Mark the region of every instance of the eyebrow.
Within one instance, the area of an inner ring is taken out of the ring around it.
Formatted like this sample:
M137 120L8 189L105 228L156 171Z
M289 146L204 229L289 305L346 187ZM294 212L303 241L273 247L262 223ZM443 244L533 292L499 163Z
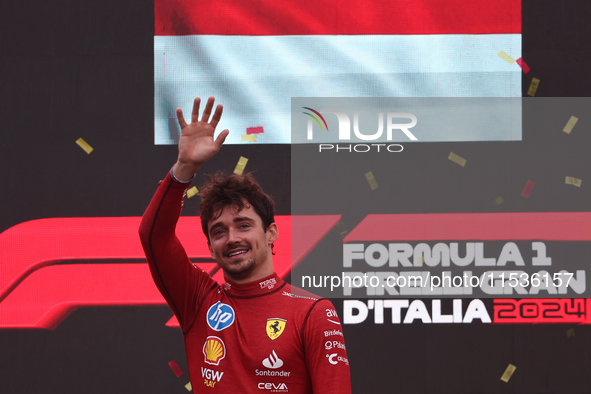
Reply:
M248 222L254 222L254 219L247 217L236 217L235 219L234 217L233 223ZM224 226L222 222L219 222L215 224L211 226L211 228L207 231L211 232L217 228L222 227Z

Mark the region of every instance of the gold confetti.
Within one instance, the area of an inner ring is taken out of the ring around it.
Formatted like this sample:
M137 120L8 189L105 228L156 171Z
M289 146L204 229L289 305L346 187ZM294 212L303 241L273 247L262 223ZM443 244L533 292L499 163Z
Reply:
M375 190L378 186L378 185L371 171L367 173L366 172L365 176L372 190Z
M563 130L565 133L570 134L572 130L576 124L578 120L579 119L574 116L571 116L569 120L565 126Z
M497 206L501 205L504 201L502 197L500 196L498 197L494 200L494 205Z
M465 166L467 160L459 156L452 152L449 153L448 159L458 164L463 167Z
M257 134L242 134L241 137L241 141L257 142Z
M509 364L507 368L504 373L500 379L505 382L507 383L516 369L515 365Z
M528 91L528 95L533 96L531 97L535 96L540 80L539 79L534 77L535 78L533 78Z
M515 63L515 59L513 58L503 51L500 51L498 54L498 56L502 58L502 59L506 61L510 64L511 64Z
M580 187L582 183L582 181L583 180L572 177L567 176L565 179L565 183L567 184L571 184L575 186Z
M247 158L241 156L234 170L234 173L238 175L242 175L247 164L248 160Z
M574 328L572 328L567 330L567 337L573 337L575 336L575 332Z
M192 387L191 382L190 382L186 384L185 387L187 390L188 391L192 391Z
M346 230L345 224L341 221L340 220L337 224L338 228L339 228L339 232L342 238L345 238L348 232L348 230Z
M93 150L93 149L84 139L80 138L75 142L88 154L90 154Z
M194 186L187 190L187 197L190 198L198 194L199 191L198 190L196 186Z
M418 261L417 264L418 262L417 266L422 266L424 263L424 259L422 254L421 257L420 255Z

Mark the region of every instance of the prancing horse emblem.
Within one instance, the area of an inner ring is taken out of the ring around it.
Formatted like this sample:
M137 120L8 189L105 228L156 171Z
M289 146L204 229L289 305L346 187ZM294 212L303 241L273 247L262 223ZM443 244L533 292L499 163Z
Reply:
M280 336L284 332L287 320L279 318L267 318L266 330L268 337L272 340L274 340Z

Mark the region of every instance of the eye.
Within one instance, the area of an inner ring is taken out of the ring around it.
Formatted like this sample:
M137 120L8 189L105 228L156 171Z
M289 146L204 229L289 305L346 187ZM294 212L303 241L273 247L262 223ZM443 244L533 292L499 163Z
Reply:
M212 235L213 237L217 237L222 235L224 234L224 230L218 229L216 231L215 229Z
M243 223L239 225L239 229L246 229L250 228L250 225L246 223Z

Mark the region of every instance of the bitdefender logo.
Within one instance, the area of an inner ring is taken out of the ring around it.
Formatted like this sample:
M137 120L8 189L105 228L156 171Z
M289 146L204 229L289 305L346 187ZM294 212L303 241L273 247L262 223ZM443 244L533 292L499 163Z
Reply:
M377 115L378 119L378 130L372 134L365 134L360 131L359 122L359 112L354 112L353 127L354 139L351 135L351 122L349 116L343 111L332 109L323 109L318 111L309 107L301 107L311 112L301 112L310 117L307 122L307 141L314 141L314 120L320 128L321 132L329 132L328 124L322 113L336 115L338 122L338 141L345 141L359 140L364 141L377 141L381 139L384 132L384 113L380 111ZM319 143L319 152L328 151L338 152L341 151L363 153L372 151L397 153L402 151L404 147L400 144L391 144L379 143L341 144ZM409 129L417 125L417 120L416 116L410 113L394 112L387 112L386 140L392 142L395 130L401 130L407 138L412 141L419 141ZM394 123L394 119L398 119L401 118L411 119L411 123Z

